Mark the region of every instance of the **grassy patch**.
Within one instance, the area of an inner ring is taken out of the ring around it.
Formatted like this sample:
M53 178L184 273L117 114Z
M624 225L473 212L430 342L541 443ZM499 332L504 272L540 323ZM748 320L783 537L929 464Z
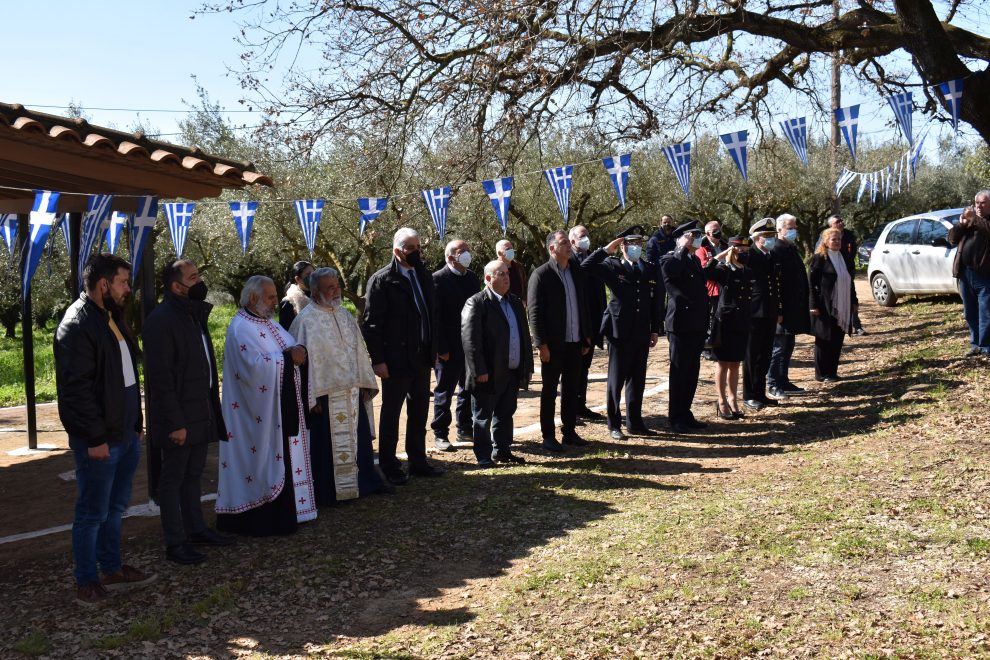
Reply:
M44 631L35 629L13 645L14 650L25 655L36 656L48 653L52 648L52 642Z

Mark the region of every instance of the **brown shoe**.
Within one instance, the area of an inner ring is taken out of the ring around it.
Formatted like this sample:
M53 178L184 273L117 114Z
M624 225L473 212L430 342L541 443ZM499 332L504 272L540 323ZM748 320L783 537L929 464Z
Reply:
M157 574L149 574L129 565L123 565L120 570L110 575L104 576L103 581L103 587L108 590L115 591L122 591L145 586L154 582L157 578Z
M98 581L77 588L76 601L82 607L93 609L100 607L108 601L109 597L109 593L99 581Z

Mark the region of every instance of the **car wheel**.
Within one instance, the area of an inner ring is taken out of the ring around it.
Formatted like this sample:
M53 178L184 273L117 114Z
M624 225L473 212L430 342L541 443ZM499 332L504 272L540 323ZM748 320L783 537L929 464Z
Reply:
M871 287L873 296L878 305L886 307L891 307L895 305L897 301L897 296L886 277L883 273L876 273L871 280Z

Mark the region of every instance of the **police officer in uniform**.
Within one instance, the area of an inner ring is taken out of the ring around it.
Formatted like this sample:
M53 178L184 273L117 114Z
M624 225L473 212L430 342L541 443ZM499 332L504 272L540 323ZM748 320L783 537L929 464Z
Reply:
M776 240L775 222L773 218L763 218L750 228L753 246L749 253L748 265L753 274L753 287L748 344L743 369L743 385L744 407L757 411L769 405L776 405L776 401L767 397L767 374L777 324L782 320L779 292L780 288L780 265L771 251Z
M607 416L611 439L624 440L621 428L620 397L624 388L626 404L625 426L631 434L652 436L657 434L646 427L642 417L642 406L649 349L657 344L660 329L661 309L659 303L661 290L658 286L656 265L642 258L643 229L637 225L623 230L606 247L595 250L581 264L581 269L605 282L611 292L611 299L601 320L601 333L609 342ZM621 245L621 254L616 254Z
M697 388L700 367L700 359L708 328L708 292L706 286L707 276L695 254L694 240L700 233L697 221L689 221L675 228L676 249L661 259L660 270L668 298L665 323L670 355L669 378L669 406L668 419L672 432L687 434L708 426L696 420L690 408ZM716 265L713 259L710 266Z

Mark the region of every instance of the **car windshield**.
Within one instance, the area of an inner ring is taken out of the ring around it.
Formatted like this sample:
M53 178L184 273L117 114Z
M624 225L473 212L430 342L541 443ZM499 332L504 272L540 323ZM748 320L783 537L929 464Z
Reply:
M940 219L946 221L953 225L958 224L961 214L952 214L954 215L945 216Z

